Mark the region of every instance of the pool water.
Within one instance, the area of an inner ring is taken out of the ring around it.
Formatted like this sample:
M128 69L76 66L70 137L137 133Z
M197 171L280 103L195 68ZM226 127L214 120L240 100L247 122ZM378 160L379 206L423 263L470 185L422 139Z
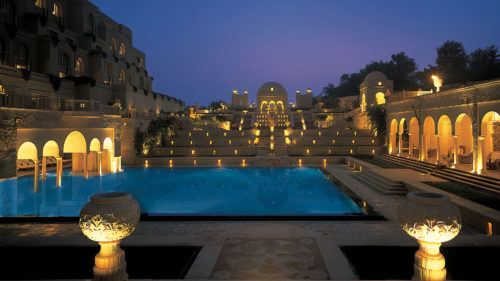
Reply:
M81 208L92 194L113 191L125 191L131 193L139 203L143 214L171 216L171 215L188 216L315 216L364 215L360 207L318 169L314 168L125 168L123 172L101 176L92 176L87 179L65 172L62 179L62 187L56 188L55 173L47 173L47 180L39 182L39 192L34 193L33 176L28 176L0 181L0 217L38 216L47 217L78 216Z

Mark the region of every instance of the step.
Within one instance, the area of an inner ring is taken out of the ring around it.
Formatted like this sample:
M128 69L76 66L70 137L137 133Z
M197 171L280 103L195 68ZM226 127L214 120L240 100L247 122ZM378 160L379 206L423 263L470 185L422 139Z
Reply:
M402 195L406 195L407 191L405 189L404 191L400 190L388 189L381 187L378 183L368 176L362 173L357 173L359 174L354 174L353 177L357 179L357 180L371 188L376 191L385 195L393 195L397 196Z

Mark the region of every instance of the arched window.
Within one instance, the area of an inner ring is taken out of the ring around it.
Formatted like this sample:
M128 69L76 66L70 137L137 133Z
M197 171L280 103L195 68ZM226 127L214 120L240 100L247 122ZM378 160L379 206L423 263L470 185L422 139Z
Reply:
M384 93L380 92L378 92L375 96L377 106L378 105L386 104L385 103L385 97Z
M143 58L139 58L138 60L139 64L139 67L142 67L140 68L144 67L144 62Z
M16 52L16 68L19 68L26 69L28 64L29 56L29 51L27 46L23 43L19 44L18 44Z
M125 56L126 52L126 48L124 43L121 43L120 46L119 54L123 56Z
M117 47L117 43L114 37L112 38L111 39L110 45L109 47L110 51L113 51L111 52L116 53Z
M100 39L105 40L106 40L106 28L103 22L101 21L100 21L97 27L97 35Z
M40 8L45 8L46 6L46 0L35 0L35 5Z
M95 31L95 19L93 14L89 13L88 15L87 24L87 32L93 34Z
M61 78L66 76L70 75L69 58L66 54L63 53L60 58L60 76Z
M126 82L126 74L124 70L120 70L119 78L119 82L120 80L122 84L125 84Z
M84 74L84 62L82 58L80 57L79 56L75 62L75 71L78 76L80 76Z
M142 88L143 90L144 86L144 79L145 78L141 77L139 83L139 88Z
M62 17L63 13L62 6L60 3L56 2L53 5L53 9L52 14L57 17Z

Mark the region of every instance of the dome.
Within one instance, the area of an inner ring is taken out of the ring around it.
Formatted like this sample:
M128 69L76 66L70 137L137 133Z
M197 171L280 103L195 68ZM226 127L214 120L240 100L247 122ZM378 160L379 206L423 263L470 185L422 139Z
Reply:
M278 96L282 96L287 97L287 93L284 87L278 83L276 82L267 82L260 87L257 93L257 97L274 96L272 97Z
M368 81L369 80L374 81L372 80L378 81L382 81L387 80L387 78L385 74L379 71L371 71L364 79L364 81Z

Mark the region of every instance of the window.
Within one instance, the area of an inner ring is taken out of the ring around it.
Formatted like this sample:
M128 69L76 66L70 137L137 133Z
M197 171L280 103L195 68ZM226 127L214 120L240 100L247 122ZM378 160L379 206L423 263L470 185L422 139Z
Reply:
M117 44L115 38L111 38L110 46L109 47L110 51L113 51L111 52L116 53L117 48Z
M119 82L120 80L122 84L125 84L126 82L126 75L124 70L121 70L120 73L119 78Z
M29 57L28 48L25 44L21 43L22 44L18 44L16 52L16 68L26 69L27 67Z
M40 8L45 8L46 6L46 0L35 0L35 6L36 6Z
M123 43L121 43L120 46L119 54L123 56L125 56L126 51L125 44Z
M78 57L75 63L75 71L78 76L80 76L84 74L84 62L82 58L80 57Z
M106 65L105 72L105 79L107 79L103 82L108 85L112 84L113 80L113 67L111 63L109 63Z
M382 84L382 82L379 81L378 84L380 87Z
M70 75L69 61L69 57L66 54L62 54L60 58L60 76L61 78L66 76Z
M62 5L60 3L56 2L53 5L53 9L52 14L57 17L62 17Z
M140 66L141 68L144 67L144 59L143 58L139 58L138 60L139 64L139 68Z
M385 104L385 97L384 93L380 92L378 92L375 97L376 99L376 104L378 105Z
M88 15L87 24L87 33L89 33L94 34L95 30L95 19L93 15L94 14L89 13Z

